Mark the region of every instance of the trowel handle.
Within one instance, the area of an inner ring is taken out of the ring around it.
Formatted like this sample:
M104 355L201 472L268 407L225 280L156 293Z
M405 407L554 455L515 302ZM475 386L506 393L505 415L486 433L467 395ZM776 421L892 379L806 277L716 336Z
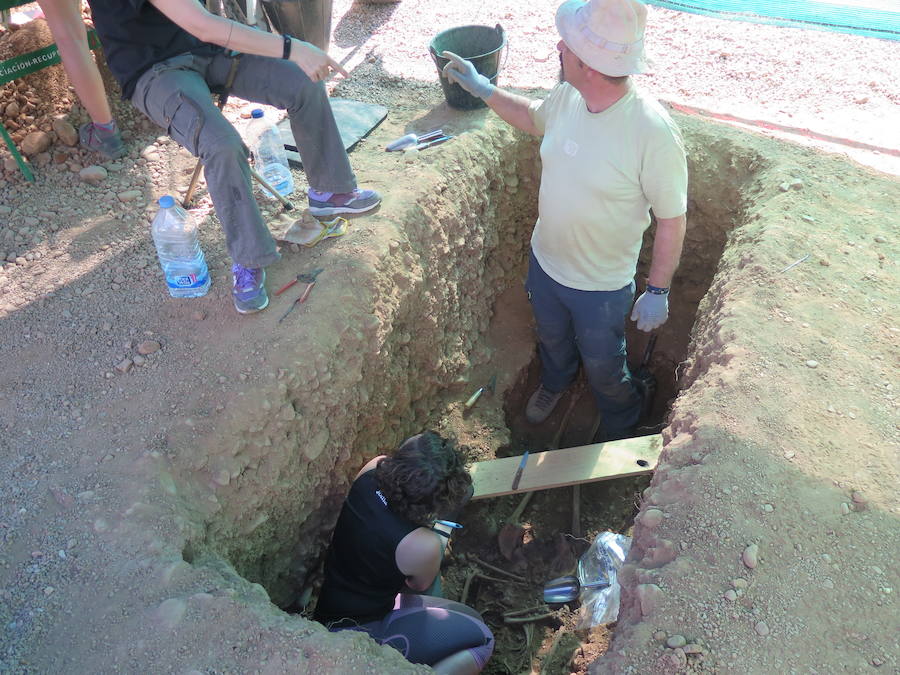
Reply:
M643 368L647 366L654 350L658 335L655 331L650 336L644 352L640 367Z
M415 133L410 133L393 141L386 146L386 151L395 151L400 150L418 143L418 137Z

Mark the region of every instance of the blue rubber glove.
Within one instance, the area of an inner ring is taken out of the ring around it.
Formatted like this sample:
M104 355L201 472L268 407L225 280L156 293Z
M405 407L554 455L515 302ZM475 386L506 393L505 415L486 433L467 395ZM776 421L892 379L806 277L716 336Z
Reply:
M637 328L642 331L649 332L662 325L668 319L668 294L655 294L644 291L634 304L630 319L637 322Z
M483 99L489 98L494 91L495 86L491 84L489 79L477 71L472 63L449 51L443 51L442 56L450 61L443 68L443 75L449 80L457 84L473 96Z

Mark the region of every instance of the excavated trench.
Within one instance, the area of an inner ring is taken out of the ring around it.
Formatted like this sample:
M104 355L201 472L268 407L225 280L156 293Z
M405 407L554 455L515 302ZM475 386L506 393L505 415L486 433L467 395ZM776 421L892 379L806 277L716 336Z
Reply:
M282 354L276 381L266 385L262 396L265 418L237 418L218 436L231 439L221 452L228 460L202 469L205 487L182 491L185 540L182 555L186 562L230 571L264 588L273 604L288 611L302 611L320 578L319 565L350 478L361 463L423 428L436 428L482 444L472 450L474 460L512 453L521 445L545 445L553 430L529 429L520 412L537 376L529 309L522 288L530 234L536 214L540 166L537 141L490 122L448 146L438 162L418 170L420 177L409 195L398 188L397 202L410 204L394 227L380 227L370 258L356 251L341 261L356 290L330 299L344 304L343 316L320 334L297 337L314 341L319 351L313 360ZM687 238L670 301L670 319L660 330L650 366L660 383L652 417L664 426L672 400L685 385L682 366L690 362L692 327L718 311L720 299L706 295L730 238L738 235L767 164L752 144L692 120L681 119L689 152L690 185ZM596 486L584 500L583 530L626 529L634 515L634 496L647 482L632 481L620 489ZM594 409L589 395L582 395L564 446L584 443ZM481 399L478 416L461 415L461 402L491 374L498 375L498 394ZM499 523L512 510L512 497L491 506L477 506L472 521ZM641 357L648 337L629 327L628 338L631 361ZM648 229L638 268L638 280L646 277L655 229ZM459 547L485 556L494 539L474 536ZM564 501L568 511L569 490L543 492L543 502ZM500 334L516 335L518 340L497 339ZM203 492L212 487L217 499Z

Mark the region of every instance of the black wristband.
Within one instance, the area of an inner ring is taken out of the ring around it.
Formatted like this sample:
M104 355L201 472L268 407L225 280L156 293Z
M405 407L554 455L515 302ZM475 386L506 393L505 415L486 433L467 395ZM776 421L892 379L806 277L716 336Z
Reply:
M646 292L656 295L666 295L669 293L669 289L667 286L666 288L653 286L648 284L646 288Z
M283 48L282 59L286 60L290 58L292 41L293 37L285 33L283 36Z
M447 538L449 540L451 536L451 534L433 527L432 526L431 530L440 536Z

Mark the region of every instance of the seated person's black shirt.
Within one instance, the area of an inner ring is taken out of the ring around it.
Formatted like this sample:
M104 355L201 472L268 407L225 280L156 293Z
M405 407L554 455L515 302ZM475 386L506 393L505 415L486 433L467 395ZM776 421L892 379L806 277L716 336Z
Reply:
M395 597L405 585L406 576L397 568L396 549L400 541L419 526L394 513L378 489L374 470L370 470L355 480L343 505L326 558L324 582L317 603L315 617L319 622L330 623L343 619L364 623L380 619L393 609Z
M210 55L222 51L221 47L200 41L171 21L146 0L88 0L97 34L100 38L109 68L121 86L123 98L130 99L134 92L135 84L142 74L155 64L182 53L189 52L200 55Z

